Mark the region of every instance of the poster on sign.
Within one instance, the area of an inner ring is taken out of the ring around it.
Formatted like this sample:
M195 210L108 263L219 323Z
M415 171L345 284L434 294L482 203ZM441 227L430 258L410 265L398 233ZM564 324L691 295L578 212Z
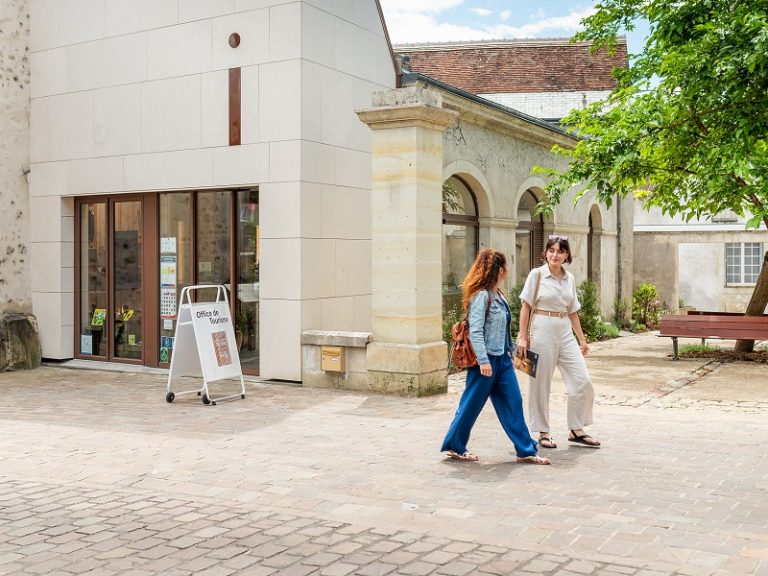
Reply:
M190 308L199 357L204 377L208 382L230 378L237 378L241 376L240 362L228 303L223 301L215 302L197 303L191 304Z

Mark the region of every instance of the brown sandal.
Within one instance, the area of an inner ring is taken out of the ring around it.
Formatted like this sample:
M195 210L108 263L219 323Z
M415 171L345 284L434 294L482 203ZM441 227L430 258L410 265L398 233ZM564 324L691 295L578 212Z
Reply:
M557 445L551 436L547 435L547 436L540 434L539 437L539 445L543 448L552 449L556 449Z
M587 434L579 435L573 430L569 431L573 436L569 435L568 441L592 448L600 448L601 443Z
M550 459L536 455L532 455L524 457L517 457L516 461L519 463L527 463L541 465L550 465L551 463Z
M475 454L467 452L461 453L451 450L449 450L445 453L450 457L457 460L464 461L470 461L474 462L479 460L479 456Z

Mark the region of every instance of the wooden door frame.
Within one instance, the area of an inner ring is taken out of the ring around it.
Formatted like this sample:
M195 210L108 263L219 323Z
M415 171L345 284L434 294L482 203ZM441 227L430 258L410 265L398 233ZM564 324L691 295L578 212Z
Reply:
M79 359L166 368L170 365L159 362L160 324L156 320L160 318L159 271L160 216L159 211L161 193L175 193L176 191L129 194L97 195L75 198L74 269L74 308L75 320L73 328L73 357ZM114 207L117 202L138 202L141 207L141 231L142 245L140 259L142 286L141 290L142 320L141 332L142 358L138 360L114 357ZM105 353L98 356L82 354L80 350L82 287L82 260L81 256L82 226L82 205L102 203L106 206L107 263L107 317L105 321ZM210 192L228 192L230 253L229 257L230 283L230 309L233 319L236 311L238 282L238 194L253 189L249 187L194 190L179 190L178 193L190 193L190 242L192 283L197 282L197 216L198 194ZM259 370L249 369L245 373L258 376Z
M153 366L157 364L157 350L159 342L159 332L148 328L147 318L158 316L159 312L159 300L149 297L147 287L159 281L159 270L150 264L157 259L151 257L153 247L156 253L159 243L157 226L152 226L152 217L157 224L157 195L149 193L118 195L101 195L75 198L75 214L74 303L75 322L73 328L74 357L78 359L92 360L97 359L121 364ZM122 202L140 202L142 243L140 252L142 320L141 327L142 357L138 359L119 358L114 355L114 224L115 205ZM102 203L106 206L107 264L106 276L107 294L107 315L104 328L106 353L98 356L82 354L80 348L82 289L82 261L81 257L82 227L82 205Z

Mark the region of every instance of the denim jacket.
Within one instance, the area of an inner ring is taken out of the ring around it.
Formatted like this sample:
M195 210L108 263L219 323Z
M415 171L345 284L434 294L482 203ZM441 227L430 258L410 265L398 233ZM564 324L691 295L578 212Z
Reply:
M494 294L487 319L486 318L486 311L489 295L488 290L481 290L471 297L468 317L470 342L478 360L478 364L485 364L489 363L488 355L502 356L510 347L508 306L502 296Z

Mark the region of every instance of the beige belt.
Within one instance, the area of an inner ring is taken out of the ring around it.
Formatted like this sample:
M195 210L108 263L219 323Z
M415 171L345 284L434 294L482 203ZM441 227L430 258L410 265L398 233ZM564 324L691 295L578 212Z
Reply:
M566 311L557 312L538 309L534 309L533 312L535 314L553 317L563 318L563 317L567 316L568 312Z

